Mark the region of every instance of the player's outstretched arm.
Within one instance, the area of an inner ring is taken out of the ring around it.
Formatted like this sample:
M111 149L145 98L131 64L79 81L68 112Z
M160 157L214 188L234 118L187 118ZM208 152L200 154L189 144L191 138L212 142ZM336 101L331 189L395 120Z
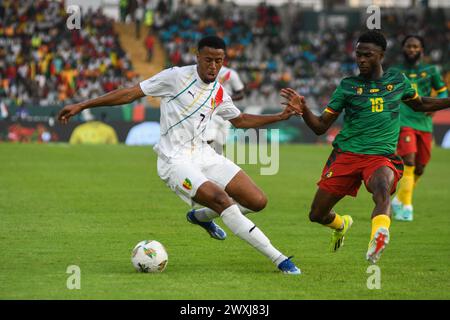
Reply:
M317 135L321 135L325 133L336 119L338 118L339 114L325 112L318 116L313 114L306 104L304 97L300 95L294 90L290 88L286 88L281 90L281 96L287 100L283 104L294 109L297 114L302 114L303 118L305 122L313 131Z
M135 100L145 96L141 89L139 84L132 87L128 88L117 89L97 98L92 99L88 100L75 104L65 106L58 114L58 119L61 123L66 124L71 117L79 113L83 110L89 108L105 106L110 106L121 105L133 102Z
M442 110L448 108L450 108L450 98L439 98L423 97L417 96L417 98L411 100L403 101L406 104L410 107L415 111L422 112L430 112Z
M229 120L233 125L234 127L239 128L254 128L259 127L270 124L276 122L289 119L292 115L296 114L295 110L290 107L286 107L283 111L277 114L267 115L258 115L242 113L236 118Z

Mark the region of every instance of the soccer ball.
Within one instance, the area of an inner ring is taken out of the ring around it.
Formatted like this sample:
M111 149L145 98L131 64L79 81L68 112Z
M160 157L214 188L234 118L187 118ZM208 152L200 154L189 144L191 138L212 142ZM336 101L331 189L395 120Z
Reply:
M135 247L132 252L131 261L135 269L140 272L151 273L158 272L162 272L166 268L168 261L168 256L167 252L164 247L160 242L153 240L145 240L138 243Z

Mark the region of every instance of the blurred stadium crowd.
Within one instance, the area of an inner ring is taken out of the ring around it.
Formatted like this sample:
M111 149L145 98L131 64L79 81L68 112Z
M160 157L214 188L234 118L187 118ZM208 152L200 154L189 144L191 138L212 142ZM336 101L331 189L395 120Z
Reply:
M325 28L319 31L302 31L304 14L300 8L288 8L288 12L280 13L278 8L262 3L253 8L242 8L235 5L219 7L180 7L177 12L166 18L163 25L156 30L168 54L168 65L183 65L195 63L195 44L203 34L218 34L224 38L228 46L228 66L237 70L247 88L247 98L240 105L279 106L278 90L289 85L310 99L311 105L316 108L324 106L340 80L344 77L358 72L353 56L353 49L359 30L353 32L341 27ZM406 34L418 33L426 39L427 62L439 65L443 72L450 72L450 21L446 19L444 12L438 9L428 9L418 13L409 10L395 11L382 11L381 29L388 39L388 48L385 67L402 60L400 43Z
M121 0L119 9L122 22L130 15L132 21L145 22L150 32L159 38L166 52L166 66L180 66L195 63L196 42L204 35L217 34L223 37L228 45L227 56L227 65L237 70L246 86L246 98L238 105L279 107L279 89L289 85L308 97L313 108L322 108L342 77L356 73L357 69L352 56L352 51L358 31L350 31L346 28L325 26L320 30L307 32L303 29L305 17L301 8L295 6L282 9L262 3L255 7L241 7L228 3L217 6L191 6L181 3L176 10L171 10L168 0ZM83 13L83 27L79 30L69 30L65 24L67 15L61 2L42 0L5 0L0 2L0 98L8 104L42 106L64 104L94 97L116 88L136 83L139 79L126 52L121 46L113 27L113 21L102 14L101 10ZM385 61L386 66L401 60L400 43L405 34L420 33L426 40L427 61L440 66L448 81L450 73L450 23L442 9L425 9L420 11L398 10L382 11L381 28L388 39L389 51Z
M62 2L40 0L36 1L24 0L0 0L0 99L18 105L37 105L44 106L68 103L94 97L122 86L130 85L137 81L135 72L113 29L113 21L100 12L87 11L83 16L83 27L79 30L69 30L66 26L67 13Z

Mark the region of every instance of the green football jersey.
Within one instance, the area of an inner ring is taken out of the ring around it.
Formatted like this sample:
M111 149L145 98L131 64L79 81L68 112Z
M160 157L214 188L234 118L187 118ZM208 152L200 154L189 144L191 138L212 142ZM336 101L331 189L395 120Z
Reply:
M437 93L447 93L447 88L445 82L435 66L427 64L420 63L415 66L411 66L404 64L393 66L390 70L394 72L401 72L410 80L414 88L420 96L429 97L433 89L437 91ZM400 117L400 127L410 127L417 130L428 132L432 132L433 126L432 121L432 117L422 112L416 112L405 104L401 102ZM439 95L442 97L447 96L446 95Z
M343 128L332 143L334 147L341 150L361 154L386 155L395 153L400 127L400 101L416 98L417 94L410 82L403 74L395 72L386 72L379 80L367 80L359 76L348 77L343 79L333 94L325 112L338 113L345 111Z

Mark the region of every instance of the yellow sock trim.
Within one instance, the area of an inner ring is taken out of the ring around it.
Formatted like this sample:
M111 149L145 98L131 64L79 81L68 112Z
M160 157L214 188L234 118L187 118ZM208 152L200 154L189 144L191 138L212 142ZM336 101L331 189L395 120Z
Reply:
M414 186L414 174L415 166L405 166L403 176L400 182L400 185L397 197L402 204L405 205L411 205L412 203L413 192Z
M341 229L343 226L344 221L342 217L336 213L335 216L334 220L329 224L325 225L333 229Z
M387 229L389 229L391 221L390 217L388 215L384 214L382 214L375 216L372 220L372 228L371 235L370 239L372 239L376 231L379 227L383 227Z

